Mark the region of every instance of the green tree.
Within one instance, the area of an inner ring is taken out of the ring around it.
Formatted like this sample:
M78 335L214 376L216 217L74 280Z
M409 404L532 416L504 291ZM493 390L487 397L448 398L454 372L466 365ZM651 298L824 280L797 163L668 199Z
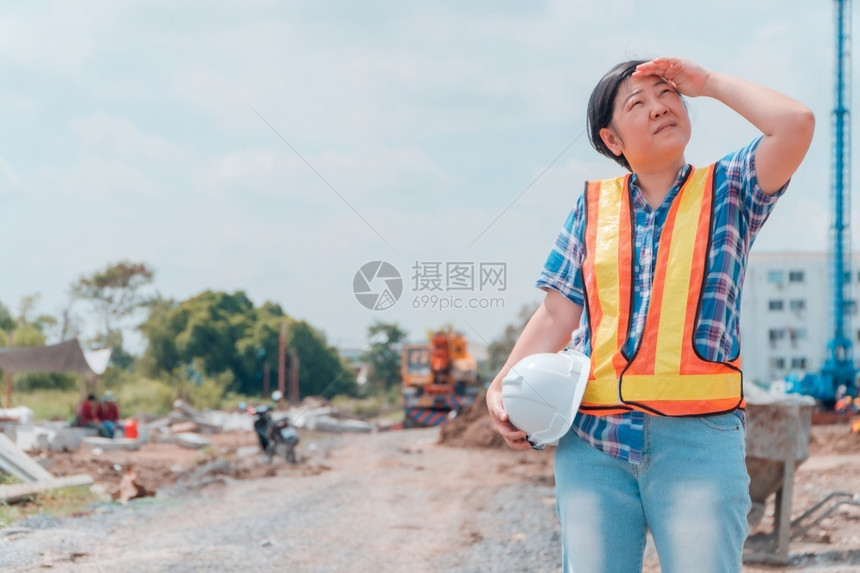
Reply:
M0 329L6 332L10 330L15 328L16 322L12 316L9 308L5 306L1 301L0 303Z
M33 326L44 334L47 328L53 327L57 325L57 319L50 315L37 313L37 307L41 296L39 293L23 296L19 305L19 316L17 321L20 326Z
M319 395L329 399L339 394L354 395L358 392L353 372L340 358L335 349L328 345L325 335L304 321L295 321L287 328L287 339L291 348L295 349L299 359L299 386L303 395Z
M355 376L340 360L335 350L328 345L324 335L303 321L296 321L285 314L279 305L267 302L256 308L244 292L228 293L207 291L181 302L160 300L150 306L150 315L141 328L149 343L140 363L141 368L152 376L180 371L191 364L199 364L204 375L215 379L228 372L231 377L227 389L245 394L259 394L262 389L263 373L267 364L271 375L271 389L275 388L278 368L279 336L282 322L287 324L287 347L296 350L299 360L299 382L301 395L319 394L330 397L337 393L356 394Z
M113 348L116 355L121 358L128 354L122 350L122 336L121 323L151 301L141 290L152 283L154 271L142 262L121 261L117 263L107 265L104 269L87 276L83 276L70 286L73 299L88 303L97 316L100 326L99 332L92 342L101 346Z
M401 346L408 334L395 323L388 323L377 321L368 328L369 349L364 353L362 358L370 367L368 382L373 390L387 390L398 385L401 377Z

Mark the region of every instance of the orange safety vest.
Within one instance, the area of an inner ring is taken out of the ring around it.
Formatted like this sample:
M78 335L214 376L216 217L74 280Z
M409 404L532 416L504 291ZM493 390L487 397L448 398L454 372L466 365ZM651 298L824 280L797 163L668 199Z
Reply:
M632 309L633 261L633 211L630 202L629 175L609 180L587 182L586 189L585 259L582 268L591 334L591 372L580 411L595 415L604 415L634 410L664 416L695 416L730 412L744 405L740 358L724 362L707 361L696 351L694 338L711 240L714 164L706 168L692 169L670 208L659 242L656 266L644 330L633 356L627 357L622 350L627 339Z

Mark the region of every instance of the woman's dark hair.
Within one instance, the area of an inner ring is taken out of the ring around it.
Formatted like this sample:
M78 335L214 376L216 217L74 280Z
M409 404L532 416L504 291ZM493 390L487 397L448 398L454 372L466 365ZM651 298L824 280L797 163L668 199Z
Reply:
M604 75L595 87L589 99L587 111L587 125L589 137L591 144L599 153L612 159L628 170L633 171L623 154L619 155L613 154L603 141L600 135L600 130L610 126L613 114L616 96L620 87L633 73L638 65L647 62L647 60L630 60L616 65Z
M90 401L94 401L96 398L94 394L88 394L87 396L87 400Z

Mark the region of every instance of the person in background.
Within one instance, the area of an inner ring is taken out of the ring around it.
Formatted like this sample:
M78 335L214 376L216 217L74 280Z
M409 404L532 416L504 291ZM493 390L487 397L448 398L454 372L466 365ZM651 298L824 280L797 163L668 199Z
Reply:
M108 391L103 395L102 403L98 404L96 414L99 420L101 420L100 434L105 437L110 438L114 437L119 419L119 414L117 402L112 392Z
M98 411L99 407L96 402L95 394L88 394L85 400L81 402L76 413L75 426L87 428L99 429L100 425L100 419L98 416Z

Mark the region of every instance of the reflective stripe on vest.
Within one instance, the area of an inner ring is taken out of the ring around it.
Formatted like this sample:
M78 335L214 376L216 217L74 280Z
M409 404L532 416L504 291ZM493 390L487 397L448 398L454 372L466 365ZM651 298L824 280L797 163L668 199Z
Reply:
M633 258L633 211L630 204L629 175L611 180L589 182L586 187L585 257L583 271L592 341L592 369L581 409L587 413L601 415L637 410L659 415L678 416L703 415L732 411L743 404L740 358L726 362L709 362L699 355L695 348L694 337L708 255L710 250L714 165L707 168L692 170L672 204L660 237L655 270L644 330L632 357L625 356L622 350L626 343L632 310Z

